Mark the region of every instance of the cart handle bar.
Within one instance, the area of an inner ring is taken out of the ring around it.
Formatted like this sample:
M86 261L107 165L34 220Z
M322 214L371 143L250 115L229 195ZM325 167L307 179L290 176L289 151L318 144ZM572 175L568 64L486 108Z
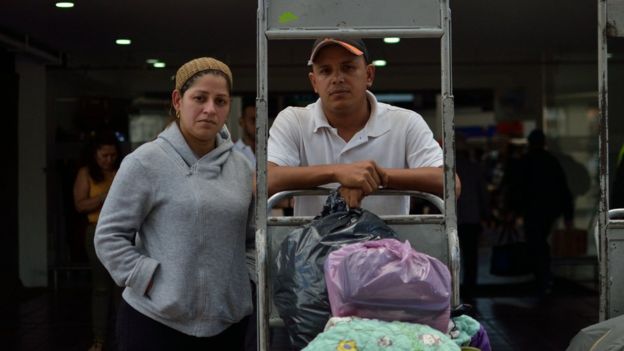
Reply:
M434 194L412 190L395 190L381 189L369 194L374 196L395 195L410 196L426 200L432 204L442 213L444 213L444 203L442 199ZM288 190L279 192L273 195L268 199L267 206L267 212L269 213L278 202L285 198L296 196L328 195L333 189L328 188L316 188L312 189Z

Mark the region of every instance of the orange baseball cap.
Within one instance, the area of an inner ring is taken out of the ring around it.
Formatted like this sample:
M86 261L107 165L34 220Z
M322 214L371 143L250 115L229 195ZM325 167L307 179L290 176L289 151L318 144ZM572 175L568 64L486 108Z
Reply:
M357 56L363 56L367 64L369 61L369 56L368 51L365 44L362 39L350 38L319 38L314 42L309 60L308 61L308 66L313 65L313 61L320 50L324 47L330 45L339 45L341 46L353 54Z

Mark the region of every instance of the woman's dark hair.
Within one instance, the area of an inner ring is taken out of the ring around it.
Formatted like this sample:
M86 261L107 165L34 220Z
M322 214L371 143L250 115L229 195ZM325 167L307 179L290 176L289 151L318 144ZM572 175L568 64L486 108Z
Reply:
M98 183L104 180L104 175L96 160L96 153L102 146L109 145L113 145L117 152L117 159L114 165L115 170L118 169L122 158L120 145L114 132L110 131L102 131L95 134L91 141L88 149L87 160L86 162L89 175L94 182Z

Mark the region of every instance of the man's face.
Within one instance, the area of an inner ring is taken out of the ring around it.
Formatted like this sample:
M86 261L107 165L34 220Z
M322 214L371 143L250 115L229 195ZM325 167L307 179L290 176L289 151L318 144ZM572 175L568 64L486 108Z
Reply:
M239 120L239 124L246 136L251 139L255 139L256 131L255 133L256 121L256 112L254 106L248 106L243 110L243 114Z
M363 57L354 55L339 45L333 45L323 48L317 55L313 64L313 70L309 74L309 78L315 92L320 96L325 110L339 114L353 111L366 101L365 91L371 86L374 78L374 67L366 64Z

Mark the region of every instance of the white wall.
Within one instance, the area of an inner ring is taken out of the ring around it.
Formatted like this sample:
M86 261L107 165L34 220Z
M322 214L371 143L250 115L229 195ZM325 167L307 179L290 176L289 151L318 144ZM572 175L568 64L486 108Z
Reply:
M16 61L16 70L19 77L18 128L18 195L19 257L19 272L22 283L27 287L34 287L47 286L47 228L46 191L46 177L45 173L46 161L46 71L44 66L35 62L28 58L18 57Z

